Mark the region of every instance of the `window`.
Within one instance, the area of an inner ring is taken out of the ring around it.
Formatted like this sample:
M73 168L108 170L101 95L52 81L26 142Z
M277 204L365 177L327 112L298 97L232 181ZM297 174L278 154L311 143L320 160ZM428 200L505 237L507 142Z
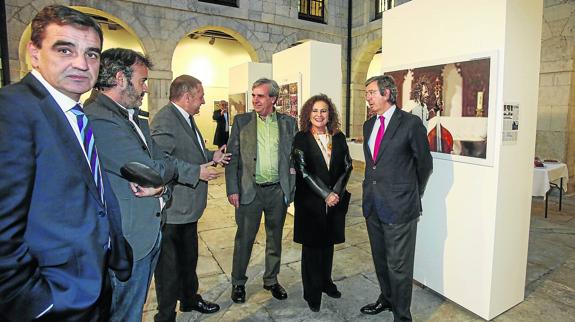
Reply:
M376 0L375 3L375 19L379 19L382 18L382 13L387 10L393 8L395 4L395 0Z
M312 21L316 22L325 23L324 14L325 10L324 9L324 0L299 0L299 13L298 18L304 20Z
M216 4L233 7L238 7L238 1L236 0L199 0L199 2L202 2Z

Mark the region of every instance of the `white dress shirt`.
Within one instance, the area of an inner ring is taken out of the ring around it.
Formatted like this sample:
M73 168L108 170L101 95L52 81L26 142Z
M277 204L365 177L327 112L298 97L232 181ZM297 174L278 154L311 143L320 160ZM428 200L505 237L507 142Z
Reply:
M72 111L73 107L78 104L79 104L83 110L83 106L82 103L73 100L49 84L37 70L32 70L31 74L44 86L60 108L61 108L65 115L71 127L74 132L80 146L89 165L88 155L86 155L83 144L83 139L79 130L76 115Z
M375 123L368 141L368 145L370 149L372 155L373 155L377 133L381 125L380 116L381 114L377 114ZM385 119L384 123L385 125L384 134L388 127L391 118L396 109L396 105L394 103L387 111L382 114Z

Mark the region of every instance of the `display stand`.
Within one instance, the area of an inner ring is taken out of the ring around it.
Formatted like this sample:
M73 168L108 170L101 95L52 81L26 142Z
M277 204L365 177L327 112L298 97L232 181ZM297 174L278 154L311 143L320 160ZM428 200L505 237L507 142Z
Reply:
M261 77L272 78L272 65L268 63L261 63L247 62L230 68L229 73L229 87L228 91L230 95L230 101L235 97L239 97L239 94L244 94L244 96L246 111L252 111L251 92L252 84Z
M273 70L273 76L280 86L286 84L300 84L298 91L298 115L302 105L309 97L321 93L325 94L330 97L337 109L342 120L342 80L341 57L341 45L310 40L296 46L274 54L272 58Z
M481 1L467 0L413 0L383 13L382 24L382 72L432 65L428 62L446 63L460 61L459 57L491 57L497 64L491 75L489 105L489 115L494 117L493 125L488 128L488 156L483 162L467 162L465 158L434 154L434 169L423 198L423 213L418 226L414 279L485 319L489 320L524 300L530 216L530 209L537 110L543 0L524 1L516 0ZM518 102L521 109L516 141L502 146L503 118L505 102Z

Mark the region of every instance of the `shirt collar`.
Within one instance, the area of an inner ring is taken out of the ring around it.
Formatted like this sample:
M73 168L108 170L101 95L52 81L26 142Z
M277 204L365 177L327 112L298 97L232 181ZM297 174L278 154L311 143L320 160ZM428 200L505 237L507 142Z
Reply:
M387 110L382 114L386 120L390 120L393 114L396 109L396 105L394 104ZM377 115L379 119L379 117L381 115Z
M264 119L262 119L256 112L256 116L258 120L265 123L272 122L276 122L277 120L277 114L275 110L273 111Z
M82 107L82 103L75 101L61 92L55 88L45 80L39 71L32 69L31 73L47 90L54 99L61 109L65 112L70 111L74 106L78 104Z
M177 109L182 115L186 121L190 124L190 122L189 118L191 115L181 107L175 103L173 102L171 102Z

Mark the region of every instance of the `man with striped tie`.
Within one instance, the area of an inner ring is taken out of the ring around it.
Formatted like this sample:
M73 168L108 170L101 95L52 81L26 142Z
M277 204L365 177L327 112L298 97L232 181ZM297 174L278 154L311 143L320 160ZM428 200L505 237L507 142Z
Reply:
M108 279L108 267L121 281L130 278L132 257L130 248L122 236L119 206L100 163L98 145L94 143L91 126L84 114L79 100L81 95L91 89L98 74L103 32L94 20L80 12L64 6L55 5L43 8L32 20L31 41L28 46L33 71L16 84L0 89L0 321L105 321L109 310L110 290Z

